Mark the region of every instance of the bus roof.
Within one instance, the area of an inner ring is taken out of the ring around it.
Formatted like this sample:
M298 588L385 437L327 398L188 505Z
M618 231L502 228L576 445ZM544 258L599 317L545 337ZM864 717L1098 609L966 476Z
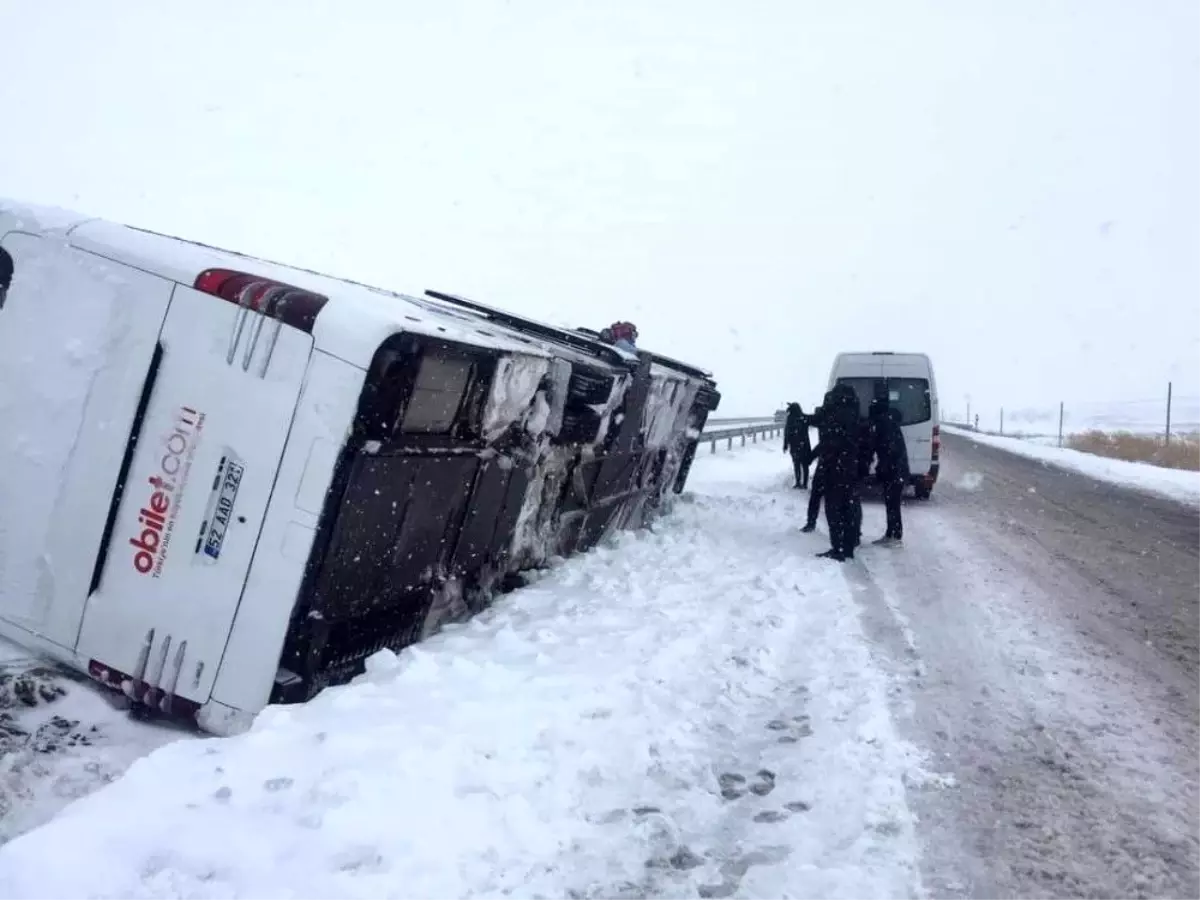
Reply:
M617 368L633 367L639 355L649 357L656 365L711 382L711 373L669 357L640 349L635 356L601 340L595 331L553 326L456 295L432 291L416 297L170 235L113 222L65 209L37 206L0 197L0 236L13 230L68 241L71 246L190 287L205 270L223 268L284 282L328 297L311 330L317 348L361 368L367 368L380 344L393 334L404 332L542 358L553 355L587 358Z
M454 308L442 308L390 291L201 243L50 207L38 207L0 199L0 236L13 230L64 241L81 250L189 286L208 268L227 268L285 282L329 297L312 328L317 348L361 368L367 368L377 348L389 336L402 332L493 348L506 352L544 357L551 356L545 342Z

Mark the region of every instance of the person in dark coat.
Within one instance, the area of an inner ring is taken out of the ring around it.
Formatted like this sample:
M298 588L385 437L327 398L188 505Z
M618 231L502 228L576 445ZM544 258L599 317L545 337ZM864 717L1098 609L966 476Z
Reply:
M808 419L809 425L818 429L818 445L812 450L811 457L817 464L812 476L811 490L807 510L806 524L802 528L802 532L809 533L815 531L825 488L824 470L821 463L823 451L821 443L828 411L832 409L834 402L833 392L827 392L824 397L822 406L816 408Z
M818 461L812 476L811 487L807 510L806 523L801 530L807 534L815 531L825 488L824 474L819 459L821 448L819 443L813 451L812 458Z
M821 455L819 464L824 474L824 500L827 525L830 533L831 549L818 555L840 561L853 560L856 538L855 495L860 472L861 422L857 396L851 387L839 384L832 392L832 404L823 411L820 441Z
M2 247L0 247L0 308L2 308L7 298L7 294L14 274L14 266L12 256Z
M871 468L875 458L878 418L887 408L887 399L875 398L870 402L867 417L860 421L859 479L855 486L854 507L856 548L862 542L862 490L871 476Z
M863 521L862 488L870 474L874 445L874 432L869 418L865 419L860 417L858 435L859 444L857 477L852 485L852 522L853 544L856 549L862 542L862 525Z
M785 452L790 452L795 475L795 488L807 490L812 451L809 433L809 422L800 405L794 402L788 404L784 432L783 448Z
M876 461L876 477L883 489L886 511L887 526L885 535L873 542L877 544L890 544L899 543L903 536L902 511L902 494L910 475L906 443L902 429L900 411L885 405L874 414L873 431L873 442Z

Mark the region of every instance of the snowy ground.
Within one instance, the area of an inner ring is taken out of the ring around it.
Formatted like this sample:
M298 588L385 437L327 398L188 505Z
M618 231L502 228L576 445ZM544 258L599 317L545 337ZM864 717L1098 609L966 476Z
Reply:
M558 568L473 621L396 656L382 654L358 683L326 692L306 706L269 709L251 733L232 740L185 738L116 718L95 693L78 687L35 714L62 707L86 729L98 715L104 739L44 753L24 750L25 767L6 766L6 788L23 818L4 821L11 834L56 817L0 848L0 897L85 896L797 896L1197 896L1200 891L1197 677L1200 668L1196 515L1184 507L947 433L941 480L931 502L906 504L903 548L865 547L847 567L814 560L825 539L798 533L807 494L789 489L789 461L773 444L702 456L672 518ZM883 510L868 497L864 526L867 540L883 530ZM132 759L169 740L104 788Z
M944 425L946 431L985 444L1075 471L1106 482L1152 492L1200 507L1200 472L1170 469L1152 465L1105 458L1097 455L1016 438L994 436Z
M788 460L773 444L698 459L689 489L671 519L563 565L474 620L398 655L380 654L357 684L327 691L306 706L268 709L250 733L237 738L177 740L133 764L125 776L0 849L0 896L363 896L729 896L905 897L920 892L917 838L907 793L941 783L892 725L895 683L875 665L842 567L813 559L824 539L798 533L807 494L791 490ZM68 769L100 764L97 785L138 749L123 746L117 759L93 748L72 749ZM29 825L63 803L49 785L65 779L60 772L27 799ZM63 847L72 847L72 866L59 865Z
M66 805L120 776L135 760L180 736L179 730L131 721L109 696L54 669L49 669L17 648L0 641L0 844L48 821Z

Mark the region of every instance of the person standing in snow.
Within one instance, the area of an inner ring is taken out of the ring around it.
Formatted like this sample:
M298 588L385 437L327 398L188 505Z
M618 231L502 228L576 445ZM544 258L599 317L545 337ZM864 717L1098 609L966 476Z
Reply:
M12 257L4 248L0 247L0 309L4 306L14 273L14 266Z
M902 515L902 494L910 474L906 444L901 424L900 412L885 403L873 409L873 441L876 460L876 476L883 489L886 511L887 526L885 535L873 542L882 546L901 542L903 534Z
M817 407L808 418L808 425L818 428L818 444L812 451L810 458L816 461L816 467L813 471L811 489L807 510L806 523L801 530L805 533L812 533L816 529L819 512L825 489L824 469L821 462L824 450L822 444L827 413L833 407L834 397L833 392L826 392L822 405Z
M852 486L852 523L853 545L856 549L862 542L863 509L862 504L862 487L869 477L873 458L875 437L870 418L860 419L859 432L858 475Z
M821 450L820 466L824 475L824 498L826 519L832 547L818 556L839 561L853 560L856 541L855 495L860 473L861 423L857 396L850 386L837 385L832 392L832 404L823 411L819 446Z
M812 475L811 488L807 510L806 524L800 529L806 534L815 531L825 488L824 474L819 458L822 451L820 442L813 450L812 458L818 461Z
M795 476L794 488L807 490L812 452L808 419L804 414L800 404L793 402L788 404L784 432L783 451L790 452Z

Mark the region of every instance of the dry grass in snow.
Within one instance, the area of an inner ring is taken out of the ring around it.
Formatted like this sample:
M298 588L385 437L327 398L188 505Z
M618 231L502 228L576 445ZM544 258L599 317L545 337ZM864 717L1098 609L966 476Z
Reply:
M1127 431L1108 432L1094 430L1071 435L1067 439L1067 447L1105 457L1135 462L1144 462L1163 467L1177 469L1200 470L1200 434L1171 435L1170 444L1166 444L1162 435L1135 434Z

